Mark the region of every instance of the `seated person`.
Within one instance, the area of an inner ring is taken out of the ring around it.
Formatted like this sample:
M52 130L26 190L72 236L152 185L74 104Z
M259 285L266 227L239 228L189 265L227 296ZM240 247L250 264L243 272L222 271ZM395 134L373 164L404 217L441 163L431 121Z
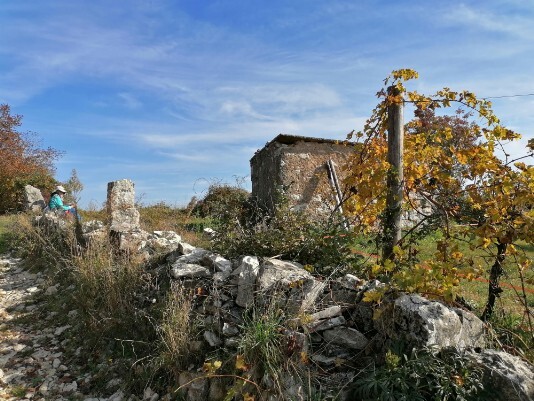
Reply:
M59 185L56 188L54 192L52 192L50 200L48 206L50 210L55 211L60 211L65 213L70 214L79 218L75 208L70 205L64 205L63 198L66 193L66 191L63 186Z

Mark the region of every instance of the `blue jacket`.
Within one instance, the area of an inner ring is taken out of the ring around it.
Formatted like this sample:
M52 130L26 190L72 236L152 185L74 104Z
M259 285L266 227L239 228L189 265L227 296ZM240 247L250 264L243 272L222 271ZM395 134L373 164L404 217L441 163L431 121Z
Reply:
M68 210L70 209L70 206L65 206L61 198L58 194L55 193L51 198L48 205L51 210L57 209Z

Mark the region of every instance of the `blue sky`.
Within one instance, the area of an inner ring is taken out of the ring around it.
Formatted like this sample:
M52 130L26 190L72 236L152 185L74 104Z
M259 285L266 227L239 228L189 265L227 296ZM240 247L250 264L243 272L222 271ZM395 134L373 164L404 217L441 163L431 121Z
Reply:
M415 68L421 75L414 87L427 94L444 86L459 90L468 89L483 97L534 93L534 2L521 0L449 1L234 0L230 1L188 0L73 1L61 0L37 1L1 0L0 5L0 103L9 103L13 113L24 115L22 130L37 132L44 146L51 146L66 153L57 163L57 179L66 180L74 167L85 186L81 205L105 201L107 182L128 177L136 183L136 193L143 203L163 201L173 205L185 205L193 195L201 196L210 182L235 182L235 177L249 177L249 160L256 151L279 133L343 139L350 130L360 129L376 103L375 93L380 89L383 79L395 68ZM524 143L534 135L534 96L493 99L494 109L505 125L525 135L522 143L513 146L513 153L524 154Z

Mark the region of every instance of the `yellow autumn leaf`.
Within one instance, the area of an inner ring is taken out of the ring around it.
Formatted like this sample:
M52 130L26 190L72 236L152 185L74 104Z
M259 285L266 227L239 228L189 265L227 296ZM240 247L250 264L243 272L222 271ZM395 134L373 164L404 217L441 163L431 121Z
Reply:
M390 272L394 270L396 266L394 262L391 260L390 259L386 259L384 262L383 268L386 272Z
M376 264L372 266L371 270L373 275L377 275L378 274L383 270L383 267L380 265Z
M218 360L217 361L209 362L205 362L203 365L203 371L209 374L213 374L214 373L222 366L222 362Z
M235 367L237 370L246 371L250 368L249 367L246 363L243 355L239 355L239 353L236 357L236 360Z
M381 291L374 290L370 290L365 293L362 300L365 302L373 303L381 301L383 294Z
M249 393L245 393L244 395L243 393L243 401L255 401L255 397Z
M491 243L491 240L488 238L482 238L481 240L481 244L483 248L487 248Z

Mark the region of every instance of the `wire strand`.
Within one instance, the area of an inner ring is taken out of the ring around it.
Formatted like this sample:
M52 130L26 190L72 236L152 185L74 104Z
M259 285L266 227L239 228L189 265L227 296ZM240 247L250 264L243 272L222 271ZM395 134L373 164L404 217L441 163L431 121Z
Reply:
M480 99L493 99L506 98L523 97L534 96L534 93L530 93L528 94L523 94L511 95L493 96L483 97Z

